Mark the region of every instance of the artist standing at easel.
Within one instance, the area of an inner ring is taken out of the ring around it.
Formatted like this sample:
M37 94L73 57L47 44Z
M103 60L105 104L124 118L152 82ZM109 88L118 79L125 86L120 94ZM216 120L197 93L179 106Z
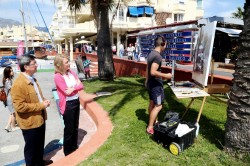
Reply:
M154 45L155 43L155 49L150 52L147 59L146 80L145 85L147 86L150 100L148 109L149 115L149 123L147 127L146 132L149 134L154 134L153 126L159 113L162 108L162 104L164 100L165 96L164 94L163 83L162 78L169 79L171 79L172 75L171 73L161 73L161 65L162 59L161 52L165 51L166 45L165 38L162 36L160 36L155 39Z

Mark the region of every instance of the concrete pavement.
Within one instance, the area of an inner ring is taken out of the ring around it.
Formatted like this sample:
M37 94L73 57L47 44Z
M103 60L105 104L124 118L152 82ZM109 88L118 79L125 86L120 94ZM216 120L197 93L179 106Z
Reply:
M41 88L43 92L43 95L51 101L51 105L47 110L48 115L48 119L46 122L45 152L45 158L54 160L54 162L64 157L59 141L63 136L63 122L58 113L57 107L52 94L52 88L55 87L53 79L54 72L39 72L35 74ZM0 103L0 109L1 113L0 120L0 165L13 165L15 166L25 164L24 159L23 152L24 146L24 142L21 130L19 130L12 132L8 132L4 130L8 120L9 114L8 110L4 107L3 103ZM78 145L82 146L85 143L89 141L91 137L96 131L96 126L94 122L87 112L81 108ZM1 81L3 76L0 76ZM73 64L72 67L76 67ZM15 78L16 76L19 74L15 74Z

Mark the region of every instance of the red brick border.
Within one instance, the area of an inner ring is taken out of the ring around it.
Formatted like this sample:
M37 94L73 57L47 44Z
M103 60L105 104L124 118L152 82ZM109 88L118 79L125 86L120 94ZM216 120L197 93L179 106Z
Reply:
M92 94L88 94L83 91L81 92L80 93L80 100L81 104L83 107L91 117L95 123L97 127L97 129L96 133L92 136L90 140L82 146L76 151L69 155L59 160L52 164L52 166L63 166L76 165L85 160L86 159L98 149L108 138L111 134L113 127L113 126L107 112L103 110L103 108L94 101L92 100L97 96Z

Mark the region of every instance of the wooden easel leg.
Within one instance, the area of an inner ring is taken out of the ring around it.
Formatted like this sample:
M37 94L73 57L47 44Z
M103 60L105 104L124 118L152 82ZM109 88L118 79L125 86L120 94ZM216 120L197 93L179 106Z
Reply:
M186 108L185 112L183 114L181 119L183 119L185 116L190 107L194 100L194 99L193 97Z
M200 118L203 108L206 98L206 95L203 99L202 104L200 108L199 113L197 119L196 123L197 122L198 123L200 119Z

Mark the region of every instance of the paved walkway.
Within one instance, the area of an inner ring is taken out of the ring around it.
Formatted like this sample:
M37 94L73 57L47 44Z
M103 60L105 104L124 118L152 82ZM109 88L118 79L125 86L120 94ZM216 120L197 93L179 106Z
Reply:
M53 79L54 72L39 72L35 74L42 89L43 93L46 98L50 99L51 103L50 107L47 110L48 115L48 119L46 122L46 127L45 150L45 159L52 159L55 163L59 160L65 157L63 153L62 148L60 142L59 142L63 135L63 122L58 113L56 104L53 98L52 92L52 88L55 87ZM25 164L24 159L23 152L24 146L24 142L21 130L19 130L12 132L8 132L4 130L8 120L9 114L8 110L4 106L1 102L0 105L1 114L0 119L0 165L13 165L15 166ZM79 138L78 140L79 148L85 144L90 141L91 136L96 133L97 129L96 124L87 112L82 108L81 108L79 132ZM76 70L74 64L72 64L73 70ZM0 76L0 80L2 80L2 76ZM17 73L15 77L18 75Z

